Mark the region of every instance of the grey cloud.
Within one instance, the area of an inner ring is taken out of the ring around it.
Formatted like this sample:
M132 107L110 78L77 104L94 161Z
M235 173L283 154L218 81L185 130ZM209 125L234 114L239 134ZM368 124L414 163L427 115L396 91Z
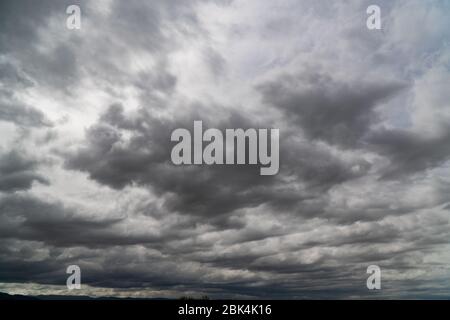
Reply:
M40 1L38 2L30 0L16 1L8 0L2 2L0 6L0 28L2 32L0 36L0 51L4 53L14 52L16 50L29 48L31 42L35 39L37 32L37 27L42 25L44 22L54 10L58 11L58 6L63 14L66 7L64 2L46 1Z
M75 155L69 155L67 162L67 167L89 172L91 178L114 188L120 188L133 183L149 186L155 191L167 197L166 205L172 210L196 214L213 216L219 214L229 212L241 207L254 206L268 201L268 186L276 182L276 177L259 177L258 166L210 166L206 167L192 166L174 166L170 160L170 153L173 143L170 142L170 135L173 129L181 127L191 128L195 119L201 119L198 115L199 110L176 119L157 119L144 109L140 110L138 116L130 117L124 114L120 106L116 105L108 109L106 113L100 118L100 122L87 131L87 146L81 148ZM232 114L217 121L219 127L235 128L238 124L234 121L251 123L246 119L239 116L235 118ZM133 134L128 142L122 139L123 133L127 130Z
M134 0L126 3L122 1L115 1L112 6L112 14L109 18L111 23L112 30L115 36L129 40L129 45L141 46L146 48L151 51L166 50L165 46L170 46L171 42L165 36L161 29L162 24L167 20L172 22L178 21L184 24L184 29L180 29L186 33L192 32L198 27L196 16L192 9L196 1L189 3L180 0L170 3L165 1L157 0L144 3Z
M282 159L282 169L286 163L286 170L291 174L297 176L302 181L308 182L310 188L316 187L325 190L339 184L365 175L371 167L371 163L366 160L361 156L351 158L342 156L321 145L305 140L293 133L292 136L287 135L284 141L285 146L280 156Z
M34 197L23 195L12 195L8 196L3 196L0 200L2 226L1 234L2 238L11 238L31 240L44 241L56 244L65 244L69 245L74 243L92 240L91 236L116 222L114 219L103 221L94 221L77 217L71 209L65 207L59 203L48 203ZM16 219L20 216L21 220Z
M40 174L36 173L37 161L25 157L18 151L12 151L8 153L0 155L0 191L5 192L13 192L13 191L30 189L34 181L46 184L50 182Z
M182 227L176 223L165 225L159 232L131 235L121 231L125 225L124 217L95 218L96 211L89 212L89 216L83 216L78 212L79 208L70 207L58 202L44 201L34 196L23 194L7 194L0 197L0 237L4 239L17 239L29 241L39 241L55 247L68 247L81 246L91 248L106 247L118 245L127 246L137 244L149 244L157 246L162 242L176 239L187 234L177 230Z
M21 86L25 86L25 87L33 85L33 83L27 76L24 72L20 71L17 67L10 63L4 62L0 64L0 82L4 84L8 84L8 86L14 86L16 85Z
M20 101L20 99L15 95L15 90L21 89L33 86L33 83L29 76L12 63L4 62L0 62L0 84L2 84L2 88L0 88L0 121L6 121L14 123L25 128L34 127L50 126L51 123L42 112Z
M382 178L387 179L395 179L437 167L450 159L450 148L448 142L450 138L450 128L447 128L434 136L429 136L405 129L382 129L372 133L367 140L373 149L389 158L391 163L383 169Z
M17 101L5 101L0 100L0 120L11 122L21 126L28 127L26 128L35 127L50 126L51 123L42 112L32 107L23 104Z
M178 24L178 32L195 35L199 28L195 14L192 9L195 4L182 1L176 3L156 0L144 4L138 1L113 1L109 4L100 4L89 1L56 1L48 0L39 2L23 0L24 1L2 1L1 18L0 50L5 54L14 56L20 63L21 67L33 81L42 86L47 86L54 90L61 90L64 95L73 94L73 89L82 79L90 77L101 78L104 84L110 87L114 84L124 85L135 82L136 88L141 88L143 99L148 98L153 86L155 91L173 88L176 77L168 72L163 65L167 53L176 48L171 36L160 27L169 21L172 25ZM126 59L138 49L152 53L156 59L162 62L156 69L142 76L142 81L136 79L126 67ZM73 4L81 6L83 25L99 25L109 32L90 36L80 32L67 30L65 24L67 18L66 7ZM51 35L42 31L44 26L52 21L61 22ZM51 40L54 46L43 51L36 44ZM109 14L105 15L99 14L97 6L110 6Z
M337 144L344 147L352 147L360 141L371 127L379 119L374 109L376 105L391 96L405 86L402 82L378 83L363 82L353 83L345 83L337 81L330 75L307 71L306 73L298 76L286 75L270 82L262 84L259 88L263 95L264 100L284 113L288 119L298 125L308 138L322 140L332 144Z
M292 210L302 202L305 206L299 211L306 216L321 210L320 205L314 209L306 204L305 200L317 197L332 186L365 174L370 167L369 163L362 159L344 160L324 149L304 142L299 143L289 132L284 132L281 148L281 171L279 176L267 177L258 175L258 166L174 166L170 161L171 146L170 135L173 129L181 127L190 129L202 107L195 106L196 111L171 120L154 117L144 109L139 110L138 115L126 115L120 105L113 105L100 117L99 122L86 132L87 145L79 149L77 153L69 155L66 162L67 167L88 172L91 178L118 190L134 183L149 187L154 191L164 196L166 207L172 211L212 217L246 207L255 207L265 203L282 210ZM211 127L228 128L252 128L254 119L250 120L234 112L226 113L208 123ZM302 194L296 189L282 182L282 176L296 177L306 184L308 191ZM209 117L203 113L203 119ZM131 133L131 139L125 137Z

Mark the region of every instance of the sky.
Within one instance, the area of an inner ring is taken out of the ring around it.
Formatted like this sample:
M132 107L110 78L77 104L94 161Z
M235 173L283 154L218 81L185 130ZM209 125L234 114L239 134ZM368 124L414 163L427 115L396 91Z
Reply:
M47 294L136 297L208 296L212 298L302 299L405 298L450 298L450 1L429 0L263 1L257 0L173 1L54 1L3 0L0 7L0 291L16 294ZM191 129L196 119L209 128L279 128L280 168L277 175L261 176L256 165L174 165L171 161L171 132L177 128ZM380 7L382 29L368 30L366 8L374 3ZM73 3L81 8L81 29L68 29L66 8ZM368 290L366 284L370 264L381 267L381 290ZM81 267L81 290L67 290L68 265Z

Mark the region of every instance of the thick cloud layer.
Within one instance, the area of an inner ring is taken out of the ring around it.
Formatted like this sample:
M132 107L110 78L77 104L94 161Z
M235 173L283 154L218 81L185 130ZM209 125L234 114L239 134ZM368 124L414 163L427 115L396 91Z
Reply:
M34 294L77 294L151 297L208 296L215 298L437 298L449 296L450 176L449 172L450 100L449 6L441 1L378 1L382 16L382 30L369 30L366 25L368 1L177 1L79 1L83 22L80 30L66 29L66 8L72 1L3 1L0 7L0 287L0 291ZM202 120L205 128L280 128L280 171L275 176L260 176L259 165L203 165L175 166L170 160L172 131L179 127L192 131L194 120ZM76 292L65 289L66 267L73 264L81 266L83 289ZM366 287L368 265L379 265L382 271L382 291L369 291Z

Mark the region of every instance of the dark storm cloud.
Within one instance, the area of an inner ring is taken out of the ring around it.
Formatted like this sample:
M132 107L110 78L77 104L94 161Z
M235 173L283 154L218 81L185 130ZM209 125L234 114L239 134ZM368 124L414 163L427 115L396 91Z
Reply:
M8 121L27 128L33 127L50 126L51 124L50 122L41 111L37 110L32 107L22 104L19 102L14 100L10 101L0 100L0 121Z
M0 84L3 86L0 89L0 121L6 121L14 123L25 128L47 126L51 125L50 121L45 116L42 112L20 101L16 96L14 90L33 86L33 83L25 73L13 64L6 62L0 62Z
M119 105L114 105L103 114L98 123L87 131L87 146L81 148L75 155L70 155L66 163L69 168L87 171L92 179L118 189L133 183L152 187L155 191L166 196L166 206L175 211L212 216L232 211L238 208L256 206L270 200L268 187L277 181L275 177L260 177L257 166L176 166L171 163L170 156L171 149L174 143L170 142L171 132L177 128L192 128L194 120L205 118L200 116L203 106L195 106L195 111L173 119L154 118L146 109L140 109L137 115L127 116ZM242 116L231 113L218 120L212 120L207 123L213 127L236 128L246 122L245 128L252 128L251 122ZM124 140L125 132L132 132L129 141Z
M64 244L68 245L83 241L92 242L93 237L96 233L106 229L117 221L112 219L100 221L95 221L91 219L84 219L76 216L72 209L64 207L61 203L48 203L34 197L23 195L11 195L0 198L1 226L1 234L2 238L12 238L19 239L43 241L55 244Z
M293 129L292 135L287 135L283 141L284 146L283 151L280 155L282 162L281 168L286 169L288 173L296 176L300 181L304 181L308 183L309 188L317 188L323 191L346 181L360 177L366 174L371 167L371 164L361 156L349 159L342 157L328 149L320 145L301 138L294 133L297 129Z
M177 128L192 128L194 119L211 119L204 122L206 126L221 128L253 128L258 120L248 118L233 111L227 111L217 105L214 117L201 106L194 106L185 114L172 119L156 118L143 108L135 114L125 114L121 105L112 105L100 118L98 123L90 128L86 134L86 146L79 149L77 153L68 155L67 167L88 172L91 178L101 183L117 189L121 189L134 183L150 187L155 191L165 197L165 204L168 210L212 217L239 209L268 204L278 209L291 210L307 199L318 197L320 193L335 185L361 176L370 168L370 164L363 159L345 160L321 147L297 140L289 131L284 131L281 147L281 171L279 176L265 177L258 175L258 166L174 166L170 160L170 153L173 145L170 141L170 133ZM283 175L297 177L309 187L309 191L301 193L296 189L284 184L281 179ZM315 208L306 204L300 211L305 215L311 215L321 210L320 205ZM125 138L131 133L131 138Z
M11 252L9 257L4 255L0 261L0 282L15 282L19 283L31 281L41 283L56 283L60 284L63 283L65 275L64 265L61 265L55 261L48 260L44 263L41 261L25 261L22 259L13 258L15 253Z
M0 35L0 52L5 53L14 52L15 50L28 48L36 36L37 31L37 27L43 24L53 10L57 10L59 5L61 10L65 10L64 2L23 0L23 1L6 0L1 2L0 7L0 28L2 32Z
M50 35L40 32L49 21L56 16L61 23L59 24L60 30L64 30L67 16L66 9L69 5L87 5L88 1L72 1L68 0L60 1L45 0L41 1L9 1L2 1L0 12L0 27L2 31L0 38L0 52L14 57L20 64L22 69L34 83L41 85L48 85L54 88L65 90L65 94L69 93L68 89L79 79L79 64L83 64L78 59L75 48L79 43L77 34L72 34L69 41L59 45L56 36L52 42L56 45L51 49L47 48L44 52L35 46L45 37L55 37ZM90 11L86 10L82 12L85 18L90 17Z
M367 132L372 124L379 119L375 111L376 105L396 93L405 86L402 82L379 83L362 82L352 83L337 82L331 75L314 72L307 72L298 76L286 75L272 81L259 86L265 101L284 113L287 119L298 125L308 138L322 140L332 144L336 144L346 147L353 147Z
M106 247L118 245L149 244L171 239L176 239L186 233L180 233L176 230L170 231L171 227L178 229L177 224L168 226L164 233L128 234L120 232L121 224L125 219L121 217L97 218L94 211L85 216L81 215L76 211L80 208L68 207L62 203L45 201L33 196L21 194L11 194L0 197L0 237L6 239L18 239L30 241L39 241L57 247L71 247L75 246L96 247Z
M367 140L376 151L388 157L391 160L390 165L383 169L382 177L386 179L394 179L437 167L450 159L450 146L448 142L450 138L450 128L447 127L436 135L430 136L409 130L401 129L384 129L374 132Z
M11 151L5 154L0 154L0 191L5 192L11 192L19 190L26 190L31 188L33 182L35 181L46 184L50 182L42 176L35 172L39 162L31 159L27 156L22 155L19 151Z
M143 259L135 260L135 252L119 247L102 250L102 260L95 259L99 252L73 251L72 255L65 255L63 251L52 247L43 247L37 242L24 242L18 243L11 240L4 240L0 246L0 278L2 282L35 282L47 284L64 284L66 279L65 269L71 264L79 264L83 271L83 284L106 288L121 288L125 289L136 288L144 289L149 287L155 290L166 290L175 289L179 292L189 291L206 293L212 297L232 297L238 295L245 297L263 297L296 298L303 294L310 297L315 295L307 289L303 292L298 288L307 287L315 287L318 295L322 295L325 282L327 282L329 292L331 284L340 290L344 287L358 287L357 282L365 280L353 278L357 267L339 268L323 266L319 264L303 266L289 262L287 258L283 259L285 266L279 269L276 276L271 279L266 279L257 275L236 277L231 280L224 281L221 277L208 274L210 270L205 262L202 267L191 263L179 263L181 257L154 254L150 254ZM265 262L253 263L255 269L260 269L265 272L272 271L275 265L271 267ZM23 259L43 251L47 253L37 261ZM232 273L234 268L242 263L249 265L242 259L225 268ZM17 248L16 252L11 252L11 247ZM340 281L335 279L346 279ZM222 266L227 265L222 262Z

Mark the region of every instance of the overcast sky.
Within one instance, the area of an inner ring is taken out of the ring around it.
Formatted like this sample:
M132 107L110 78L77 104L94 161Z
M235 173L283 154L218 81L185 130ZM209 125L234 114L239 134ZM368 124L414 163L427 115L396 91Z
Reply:
M0 9L0 291L27 294L75 294L159 297L205 294L213 298L437 298L450 296L450 2L442 0L266 1L47 1L3 0ZM280 128L280 172L273 176L259 176L259 166L174 166L170 159L170 133L176 128L193 128L193 120L202 120L206 128ZM82 272L82 290L66 290L67 265L80 265ZM382 269L382 290L368 291L366 268L374 263ZM66 29L66 7L71 4L81 5L81 30ZM382 30L368 30L366 8L372 3L381 7Z

